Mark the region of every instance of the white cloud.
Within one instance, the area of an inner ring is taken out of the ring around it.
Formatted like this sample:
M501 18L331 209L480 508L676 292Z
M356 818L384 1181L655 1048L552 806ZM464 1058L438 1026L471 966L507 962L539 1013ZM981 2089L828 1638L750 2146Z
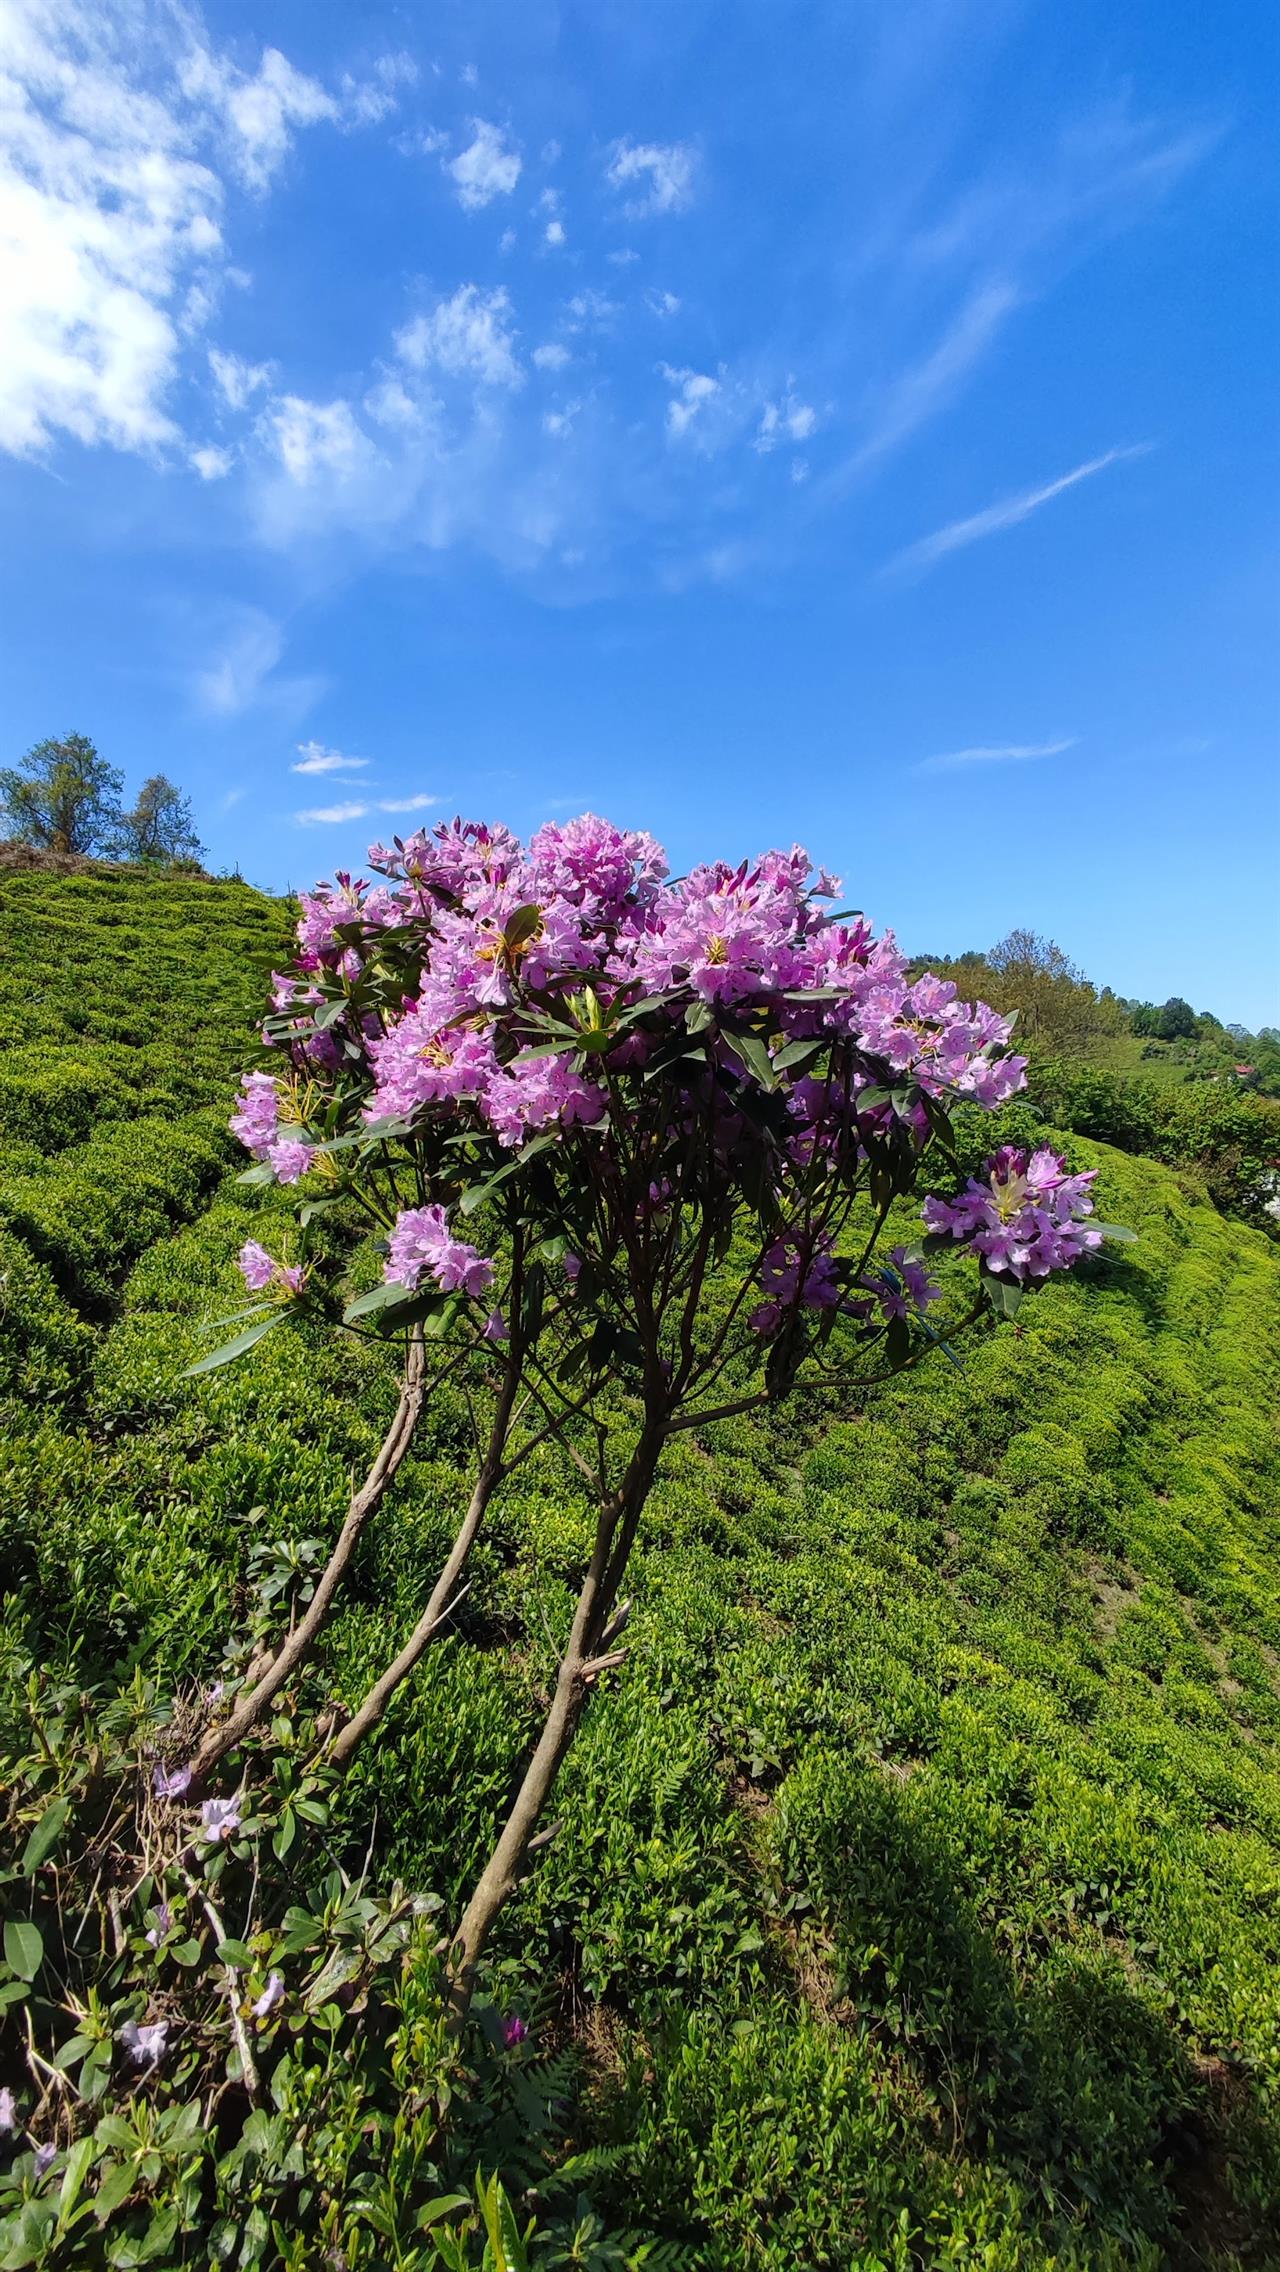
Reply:
M547 245L553 247L562 247L566 241L566 232L561 222L557 219L548 223L544 232L544 240Z
M658 366L660 373L676 391L668 404L666 421L668 436L677 440L686 436L699 415L720 392L719 382L716 378L688 369L677 369L664 362Z
M273 400L259 424L291 480L304 486L324 474L349 475L369 453L371 445L356 420L349 403L341 399L322 405L291 394Z
M534 349L531 358L532 363L539 369L555 371L565 367L571 360L570 351L559 342L548 342Z
M269 364L255 365L234 354L213 348L209 353L209 363L216 384L228 406L235 410L244 409L256 391L271 384L272 370Z
M571 433L575 420L582 407L580 399L566 404L560 409L547 411L542 418L543 431L550 437L563 439Z
M506 141L503 131L491 123L473 119L473 142L445 168L455 184L459 201L467 211L482 209L497 196L511 194L523 169L520 156Z
M433 367L453 376L474 378L484 385L512 388L521 386L524 375L517 361L509 321L511 303L507 291L501 288L486 293L474 283L461 286L449 299L440 301L431 313L420 315L396 335L396 349L403 362L415 371Z
M356 125L379 123L394 110L397 104L399 87L416 85L419 76L417 63L404 51L383 56L376 61L372 80L358 81L349 74L344 74L341 84L343 116Z
M303 775L341 775L367 768L369 760L359 757L351 757L335 749L327 748L316 740L298 743L299 761L291 766L291 771Z
M229 449L210 445L194 449L190 453L190 463L203 481L210 482L225 478L231 471L234 461L234 453Z
M325 824L338 824L366 817L372 809L368 803L357 801L348 801L324 807L305 809L296 813L294 817L297 823L304 825Z
M632 248L620 248L607 253L606 258L611 264L620 267L628 266L635 263L640 257L637 251Z
M351 800L324 807L305 809L294 814L295 821L303 825L339 824L367 817L373 812L401 815L425 810L439 803L439 798L424 794L406 797L371 801Z
M690 145L636 145L625 139L616 144L605 177L615 189L641 188L644 195L628 200L627 209L635 218L677 212L692 201L695 158Z
M1058 755L1076 746L1076 736L1045 743L1027 744L982 745L941 753L921 761L914 770L929 772L962 769L975 765L1030 761Z
M202 708L216 715L229 716L243 712L256 700L283 655L283 640L279 625L255 611L248 611L239 629L230 638L220 658L197 675L196 693Z
M947 525L903 549L888 564L884 573L925 570L952 552L1024 522L1042 507L1073 487L1117 463L1148 454L1150 443L1114 448L1042 486L1006 498L977 513Z
M666 290L654 290L647 291L645 296L647 305L654 314L665 320L678 312L682 304L678 296Z
M168 401L184 343L208 321L234 271L227 267L223 237L224 169L264 190L299 128L326 118L349 124L349 107L269 48L255 71L245 71L207 42L195 15L163 0L4 0L0 6L0 297L6 334L0 365L0 450L29 455L45 451L59 433L87 444L155 454L181 441Z
M507 256L514 248L517 240L515 230L509 227L504 230L500 239L498 248L501 255Z
M214 173L191 156L182 123L159 100L132 87L108 25L69 4L64 13L33 0L21 0L0 21L0 304L4 308L5 345L0 364L0 448L22 454L43 451L59 429L85 444L108 443L125 450L151 450L176 438L164 401L180 346L174 316L179 293L220 244L221 189Z
M769 401L764 405L754 443L755 450L765 455L783 442L799 443L809 439L816 429L817 415L813 407L800 401L789 392L780 402Z
M619 305L594 288L588 288L572 296L566 304L566 321L572 330L594 329L605 331L619 314Z

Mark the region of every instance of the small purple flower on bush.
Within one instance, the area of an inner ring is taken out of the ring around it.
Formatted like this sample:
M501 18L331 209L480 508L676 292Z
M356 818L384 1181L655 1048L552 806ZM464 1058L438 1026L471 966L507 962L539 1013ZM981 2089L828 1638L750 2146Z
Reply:
M527 2039L528 2031L527 2024L519 2014L514 2013L507 2016L503 2022L502 2035L504 2047L508 2049L516 2048Z
M16 2101L12 2089L8 2086L0 2086L0 2132L11 2133L16 2129L17 2121Z
M145 1937L148 1944L154 1948L158 1947L172 1929L173 1921L171 1909L168 1903L162 1901L158 1906L156 1913L156 1921L147 1931Z
M164 1799L174 1799L183 1795L191 1782L191 1767L185 1764L173 1769L157 1766L152 1772L152 1788L155 1796Z
M235 1798L225 1799L214 1798L205 1801L201 1808L201 1830L204 1838L211 1843L224 1843L232 1838L240 1827L241 1817L239 1801Z
M169 2023L161 2020L147 2025L130 2021L119 2030L119 2040L136 2064L147 2067L156 2066L165 2055L168 2043Z
M284 1985L283 1976L277 1971L273 1971L270 1975L266 1986L255 2000L252 2007L253 2016L260 2020L269 2016L284 1999Z

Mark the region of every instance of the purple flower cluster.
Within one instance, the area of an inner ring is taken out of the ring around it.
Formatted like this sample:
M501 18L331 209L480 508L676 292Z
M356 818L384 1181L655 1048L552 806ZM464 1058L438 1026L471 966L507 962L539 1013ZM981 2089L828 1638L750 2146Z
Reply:
M929 977L910 983L891 933L876 941L864 920L835 921L821 904L834 887L798 847L737 866L713 863L670 885L662 852L651 838L590 816L540 829L525 848L505 830L455 821L370 853L391 884L375 887L343 877L307 898L299 928L300 968L352 978L388 923L415 926L427 949L416 990L398 1012L359 1034L373 1076L365 1122L412 1118L433 1107L465 1111L512 1149L548 1126L599 1127L607 1112L606 1088L565 1051L530 1060L522 1054L521 1010L531 994L557 994L569 1009L589 984L601 1006L672 992L726 1010L767 1010L783 1043L809 1037L845 1040L929 1094L972 1096L986 1106L1002 1102L1023 1083L1024 1061L1002 1054L1011 1026L993 1011L959 1002L953 984ZM789 1090L799 1147L824 1140L823 1122L848 1118L848 1098L833 1103L822 1082L795 1081ZM257 1086L239 1115L245 1140L283 1176L301 1170L293 1150L277 1161L280 1144ZM614 1070L642 1061L651 1043L630 1034L608 1060Z
M307 1273L302 1265L286 1266L276 1261L257 1240L245 1240L238 1257L238 1263L247 1288L252 1292L276 1291L288 1297L302 1293Z
M828 1248L820 1242L806 1259L796 1242L787 1238L774 1241L762 1257L759 1282L766 1299L752 1312L749 1321L751 1329L765 1338L777 1332L787 1316L799 1308L832 1309L840 1305L841 1293L837 1265Z
M425 1274L433 1278L443 1293L460 1291L476 1299L489 1292L494 1276L494 1264L471 1246L450 1234L443 1206L433 1205L401 1211L392 1232L383 1276L386 1282L416 1289Z
M995 1273L1024 1283L1073 1266L1085 1253L1102 1245L1102 1232L1086 1223L1094 1205L1090 1193L1098 1171L1068 1174L1065 1159L1046 1147L1031 1153L1006 1145L984 1163L983 1180L970 1179L963 1193L953 1202L930 1195L924 1202L923 1215L927 1230L960 1240Z
M242 1075L240 1106L229 1122L230 1129L255 1159L268 1163L280 1184L294 1184L311 1168L313 1147L303 1140L300 1131L282 1134L279 1121L280 1095L276 1077L261 1072Z
M905 1191L943 1105L965 1098L992 1109L1025 1085L1025 1060L1008 1053L1011 1022L934 975L912 977L890 931L876 937L865 918L830 912L836 883L797 846L736 865L712 862L673 882L655 840L590 815L543 827L524 845L505 828L455 820L369 851L380 882L342 875L303 898L294 969L275 976L270 1040L288 1049L293 1080L246 1074L233 1127L250 1152L286 1184L308 1172L319 1139L417 1141L421 1197L454 1195L472 1143L511 1152L552 1130L603 1162L616 1131L658 1097L670 1137L645 1137L645 1182L628 1201L637 1238L650 1241L704 1193L688 1183L687 1159L722 1192L758 1189L761 1144L783 1231L764 1253L753 1330L768 1338L803 1311L891 1321L921 1316L939 1290L902 1248L853 1286L821 1227L832 1218L810 1197L808 1225L786 1205L787 1188L850 1190L865 1169ZM949 1203L932 1199L928 1220L1013 1277L1043 1277L1097 1242L1081 1225L1088 1179L1070 1179L1041 1152ZM444 1205L421 1203L395 1217L384 1274L387 1283L415 1290L424 1282L486 1304L476 1326L495 1341L507 1328L489 1304L495 1265L450 1230ZM253 1291L299 1292L304 1278L249 1240L240 1264ZM316 1098L325 1117L309 1128L292 1124Z

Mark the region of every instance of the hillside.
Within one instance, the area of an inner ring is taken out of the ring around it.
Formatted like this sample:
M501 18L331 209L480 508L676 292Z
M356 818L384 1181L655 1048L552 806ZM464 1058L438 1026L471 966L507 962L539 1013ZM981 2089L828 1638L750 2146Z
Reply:
M1086 2272L1280 2262L1280 1254L1176 1169L1073 1136L1073 1158L1102 1168L1101 1212L1139 1240L1052 1289L968 1361L896 1382L864 1417L811 1404L680 1439L639 1561L632 1661L592 1707L557 1804L564 1826L501 1925L494 2002L530 2023L519 2054L478 2050L442 2094L427 1920L397 1995L420 2032L378 2087L413 2109L402 2133L328 2153L315 2244L277 2255L257 2194L228 2218L227 2262L461 2267L481 2261L474 2217L447 2202L499 2161L536 2265ZM234 1253L273 1202L234 1184L228 1100L288 926L284 908L237 884L17 873L0 877L0 1390L10 1442L0 1494L0 1734L13 1793L0 1862L10 1866L56 1788L73 1796L179 1692L213 1678L236 1620L277 1621L395 1404L388 1353L306 1327L204 1381L178 1378L239 1295ZM333 1862L451 1905L485 1847L550 1664L584 1509L549 1452L501 1500L457 1629L406 1687L324 1831L279 1863L318 1882ZM386 1637L417 1617L463 1486L468 1420L459 1400L432 1416L292 1715L360 1696ZM94 2224L63 2244L46 2224L33 2263L131 2263ZM205 2262L194 2193L152 2262ZM16 2001L9 2003L0 2083L33 2098ZM135 2170L135 2203L170 2184L161 2152ZM434 2196L436 2240L417 2221Z

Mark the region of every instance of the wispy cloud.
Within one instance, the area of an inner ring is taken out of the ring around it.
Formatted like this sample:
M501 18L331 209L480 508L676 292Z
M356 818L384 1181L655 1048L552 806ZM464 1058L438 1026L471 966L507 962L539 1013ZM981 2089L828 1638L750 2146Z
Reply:
M883 389L871 412L868 429L858 447L815 486L815 500L824 504L834 500L920 428L939 415L994 344L997 335L1019 303L1019 291L1004 280L988 282L974 290L927 354L907 366Z
M692 202L696 155L690 145L636 145L625 139L616 144L605 177L613 188L642 192L628 199L626 210L634 218L679 212Z
M349 756L336 749L327 748L314 739L297 745L300 759L290 768L293 772L304 775L343 775L367 768L369 759Z
M301 825L338 824L366 817L372 809L368 803L352 800L324 807L306 809L296 813L295 819Z
M1076 746L1077 738L1073 736L1045 743L982 745L937 754L920 761L913 770L935 772L964 769L972 766L1037 760L1058 755Z
M394 815L400 815L423 811L438 804L439 798L427 793L401 798L344 801L330 806L305 809L294 814L295 821L302 825L322 825L339 824L367 817L376 812Z
M1049 502L1115 464L1147 454L1154 445L1145 443L1114 448L1041 486L1005 498L975 514L949 524L901 550L886 565L881 574L888 576L927 570L952 552L1021 524Z

